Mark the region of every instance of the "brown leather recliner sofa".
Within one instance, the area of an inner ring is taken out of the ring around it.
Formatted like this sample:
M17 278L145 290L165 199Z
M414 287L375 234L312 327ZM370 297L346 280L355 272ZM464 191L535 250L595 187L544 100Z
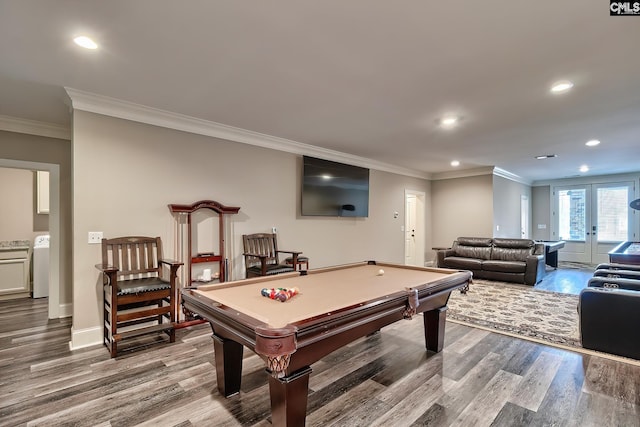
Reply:
M532 286L541 281L545 274L544 245L528 239L491 238L469 237L458 237L451 248L437 251L437 267L472 271L474 278L521 283Z

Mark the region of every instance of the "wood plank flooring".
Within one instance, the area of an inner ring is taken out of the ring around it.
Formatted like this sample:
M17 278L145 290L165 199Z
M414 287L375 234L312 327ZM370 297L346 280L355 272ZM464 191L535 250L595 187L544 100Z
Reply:
M372 336L357 341L331 354L312 366L307 422L310 426L640 426L640 367L593 356L571 352L447 322L445 350L439 354L425 353L421 318L417 316L412 321L401 321ZM238 396L226 399L217 393L210 327L204 325L178 330L175 344L161 343L128 352L111 360L105 346L98 346L72 352L68 349L71 325L68 319L48 321L46 300L24 299L0 302L0 426L271 426L267 379L261 359L245 349L242 391Z

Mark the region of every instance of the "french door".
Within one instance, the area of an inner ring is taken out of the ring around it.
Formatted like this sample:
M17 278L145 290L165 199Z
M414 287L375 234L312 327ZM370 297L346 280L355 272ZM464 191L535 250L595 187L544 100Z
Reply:
M565 240L565 247L560 253L560 260L594 264L608 262L608 252L619 243L630 239L632 230L632 214L629 205L634 193L633 181L612 183L553 187L554 200L553 215L555 223L554 236L557 240Z

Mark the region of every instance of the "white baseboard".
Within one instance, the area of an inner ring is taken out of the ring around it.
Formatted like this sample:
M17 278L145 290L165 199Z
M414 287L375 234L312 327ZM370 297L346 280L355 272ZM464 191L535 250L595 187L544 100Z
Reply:
M71 340L69 343L69 347L71 351L91 346L102 344L103 335L102 326L96 327L77 330L72 327L71 330Z
M72 303L68 303L66 304L60 304L59 307L59 318L63 318L70 317L73 315L73 305Z

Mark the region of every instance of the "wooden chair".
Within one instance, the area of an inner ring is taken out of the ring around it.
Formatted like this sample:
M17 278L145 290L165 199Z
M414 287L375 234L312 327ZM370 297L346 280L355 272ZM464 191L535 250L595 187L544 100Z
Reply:
M262 233L257 234L243 235L244 256L245 260L246 274L246 278L261 276L265 276L291 272L295 271L297 263L297 256L303 252L294 251L278 250L276 234ZM280 253L290 254L292 258L292 264L280 263L279 258Z
M171 343L175 341L174 325L176 312L176 282L177 270L183 263L162 259L162 246L160 237L150 237L132 236L102 240L102 263L95 266L103 273L104 287L104 342L113 357L117 356L119 341L151 333L163 332L167 334ZM164 274L168 269L168 281Z

